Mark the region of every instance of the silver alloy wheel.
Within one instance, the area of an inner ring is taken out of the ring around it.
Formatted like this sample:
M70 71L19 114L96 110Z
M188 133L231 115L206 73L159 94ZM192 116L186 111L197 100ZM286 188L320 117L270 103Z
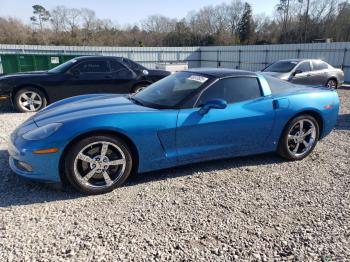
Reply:
M135 90L134 94L136 94L142 91L147 87L145 86L141 86L139 87Z
M327 87L334 89L337 88L337 82L334 80L332 79L327 82Z
M294 124L292 128L289 130L287 142L287 146L289 153L298 158L303 156L307 154L313 147L316 141L317 130L315 124L311 121L307 119L303 119Z
M123 174L125 170L126 164L126 159L124 153L118 145L108 142L102 141L98 141L90 144L83 148L76 157L74 163L74 173L77 179L84 185L88 187L95 188L107 188L111 186L118 181Z
M31 112L35 112L36 111L42 107L43 103L41 96L37 93L33 91L29 91L22 93L19 97L19 106L25 111Z

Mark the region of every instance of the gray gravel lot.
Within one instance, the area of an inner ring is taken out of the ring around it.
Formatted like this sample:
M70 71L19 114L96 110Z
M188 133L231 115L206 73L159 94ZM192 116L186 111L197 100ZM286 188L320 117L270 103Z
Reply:
M192 260L283 261L350 261L350 255L350 99L350 89L339 89L342 105L338 124L334 132L318 145L314 153L308 158L300 162L286 162L273 154L217 161L135 176L131 178L126 186L106 195L88 197L70 192L63 192L48 186L26 182L16 177L10 170L7 162L6 141L10 131L31 115L15 113L7 106L3 106L0 115L0 261L54 261L73 260L77 261L154 260Z

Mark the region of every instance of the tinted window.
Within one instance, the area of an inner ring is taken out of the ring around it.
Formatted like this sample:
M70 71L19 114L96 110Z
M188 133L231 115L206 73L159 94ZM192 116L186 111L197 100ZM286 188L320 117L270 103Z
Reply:
M116 72L121 70L126 69L122 64L115 60L110 60L110 64L111 70L112 72Z
M71 60L70 60L50 70L47 72L54 73L62 73L66 71L74 65L77 61L78 60L73 59Z
M241 77L239 78L230 78L221 80L213 85L203 92L197 104L200 105L212 99L223 99L227 101L227 103L234 103L238 102L257 98L261 96L261 92L259 83L257 78L247 78Z
M312 62L313 64L313 70L315 71L328 69L328 64L322 61L314 61Z
M308 61L304 62L302 62L297 68L297 70L301 70L303 72L307 72L311 71L311 69L310 62Z
M146 68L141 65L131 60L127 59L123 59L124 62L133 70L142 70Z
M82 73L102 73L109 72L107 61L87 61L78 65L75 69Z
M288 89L294 88L294 85L288 82L272 77L268 76L264 76L264 77L267 81L270 87L272 94L275 94L283 92L287 90Z
M293 61L281 61L274 63L270 65L263 70L265 72L277 72L284 73L292 71L293 69L297 64L297 62Z

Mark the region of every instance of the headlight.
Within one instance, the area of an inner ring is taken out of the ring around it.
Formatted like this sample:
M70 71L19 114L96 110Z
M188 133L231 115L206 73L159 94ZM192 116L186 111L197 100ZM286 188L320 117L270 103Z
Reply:
M52 123L41 127L37 128L22 135L23 138L27 140L38 140L43 139L48 137L57 131L62 125L62 123Z

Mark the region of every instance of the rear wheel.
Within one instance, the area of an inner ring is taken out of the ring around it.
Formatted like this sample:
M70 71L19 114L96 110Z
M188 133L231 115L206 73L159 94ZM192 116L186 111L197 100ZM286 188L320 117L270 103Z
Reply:
M65 160L65 171L66 177L72 186L82 193L91 194L100 194L112 191L114 189L124 183L130 174L133 164L131 152L127 144L118 138L102 135L97 136L93 136L82 139L73 145L68 156Z
M308 156L314 149L316 145L319 138L319 127L318 123L315 118L309 115L302 115L295 118L288 124L283 133L280 139L278 149L278 153L283 157L289 160L301 160Z
M139 84L134 87L132 93L135 94L140 92L146 88L149 84L143 83L144 84Z
M334 79L329 79L326 84L326 86L332 89L337 89L338 85L337 81Z
M35 88L21 88L15 95L14 100L14 104L17 111L22 112L36 112L43 108L47 105L47 101L46 97L39 89Z

